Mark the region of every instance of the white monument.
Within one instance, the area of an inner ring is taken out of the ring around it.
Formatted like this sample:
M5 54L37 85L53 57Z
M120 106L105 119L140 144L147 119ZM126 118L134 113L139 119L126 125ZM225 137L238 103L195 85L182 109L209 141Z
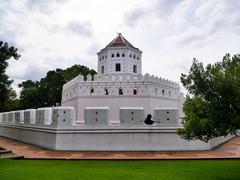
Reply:
M62 101L62 106L71 106L75 107L77 114L77 121L82 122L86 122L87 120L84 112L86 108L104 107L108 107L108 117L109 124L116 123L120 123L121 120L120 109L143 108L144 112L143 117L139 118L144 120L148 114L151 114L154 120L154 109L164 108L167 109L176 109L179 111L168 111L171 113L178 113L174 116L178 119L183 116L182 110L183 96L177 83L161 78L155 77L148 74L142 75L142 51L135 47L123 37L120 32L117 37L113 40L104 48L97 53L98 59L97 75L92 78L89 74L85 82L81 74L63 86ZM171 123L164 123L174 125L172 120ZM176 127L178 122L174 121ZM166 122L171 120L166 118ZM161 121L157 123L161 126Z
M80 150L109 151L149 151L172 150L208 150L230 139L233 136L221 137L213 139L207 143L202 142L198 140L192 141L188 141L180 138L177 134L177 129L181 127L178 120L183 117L182 106L184 99L178 84L168 80L148 75L142 75L142 51L135 47L130 43L119 33L117 37L98 53L98 74L95 76L88 75L86 80L80 75L64 85L62 96L62 107L48 107L0 113L0 135L3 136L43 147L58 150Z

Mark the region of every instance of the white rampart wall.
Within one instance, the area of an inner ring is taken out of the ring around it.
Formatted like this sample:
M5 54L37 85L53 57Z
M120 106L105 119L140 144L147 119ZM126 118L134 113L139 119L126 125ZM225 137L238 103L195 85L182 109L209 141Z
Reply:
M142 107L132 107L129 106L119 109L121 122L116 126L111 126L108 115L111 109L107 107L89 107L85 108L85 126L80 126L75 123L75 112L74 108L70 107L40 108L35 111L33 109L24 111L10 112L0 113L0 135L46 148L58 150L76 150L117 151L150 151L173 150L208 150L231 138L231 136L214 139L208 143L204 143L199 141L187 141L180 138L176 133L177 127L171 123L175 121L171 119L177 117L177 113L176 109L154 109L156 110L161 121L166 121L167 116L166 111L172 112L169 114L170 122L167 127L161 127L161 123L158 125L145 125L143 122L143 116L145 109ZM18 122L22 121L22 116L24 124ZM33 120L36 114L36 121ZM29 118L26 122L25 118ZM160 115L162 111L164 114Z

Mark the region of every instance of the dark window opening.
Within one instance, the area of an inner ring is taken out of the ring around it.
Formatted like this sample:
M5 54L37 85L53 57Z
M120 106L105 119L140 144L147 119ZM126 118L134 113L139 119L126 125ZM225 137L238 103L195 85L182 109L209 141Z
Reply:
M114 57L114 54L112 54L111 57Z
M108 95L109 93L107 88L105 88L104 92L105 90L105 95Z
M137 73L137 65L133 65L133 73Z
M163 97L165 92L163 89L162 92Z
M136 88L134 88L133 93L135 95L137 95L138 92Z
M101 74L104 74L104 66L101 66Z
M118 52L116 56L119 57L120 57L120 54Z
M129 57L132 58L132 54L130 54Z
M119 95L123 95L123 89L121 88L119 88Z
M90 90L90 95L94 94L94 89L92 87Z
M134 54L133 56L134 60L136 57Z
M116 63L115 67L115 71L118 72L122 71L121 70L121 64L120 63Z
M125 57L125 54L123 52L122 57Z

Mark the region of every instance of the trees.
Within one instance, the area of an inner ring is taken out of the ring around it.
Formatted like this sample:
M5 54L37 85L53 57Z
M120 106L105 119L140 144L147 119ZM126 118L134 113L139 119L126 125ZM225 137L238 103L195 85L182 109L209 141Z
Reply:
M91 74L92 76L97 73L93 70L88 68L89 67L79 65L75 65L71 67L64 70L60 69L52 70L54 71L49 71L46 76L39 81L33 81L29 80L25 81L18 85L22 88L20 95L20 102L21 106L23 109L32 108L37 108L41 107L54 106L61 103L62 89L62 88L64 84L80 74L84 76L86 79L86 75Z
M10 86L11 85L13 81L11 80L9 80L9 78L6 74L6 69L8 65L8 63L7 61L12 58L13 58L16 60L18 60L20 56L17 52L19 50L13 47L9 47L7 43L2 43L4 42L0 41L0 111L4 111L8 110L8 106L6 105L9 99L11 100L13 100L9 98L14 96L10 96L14 93Z
M207 142L212 138L223 136L230 134L236 134L240 129L240 55L235 55L232 57L227 53L223 58L223 60L212 65L208 64L205 68L202 63L194 59L188 75L184 74L181 75L181 82L191 95L192 96L187 96L184 106L184 110L186 117L184 129L178 129L178 134L183 138L190 140L198 139Z

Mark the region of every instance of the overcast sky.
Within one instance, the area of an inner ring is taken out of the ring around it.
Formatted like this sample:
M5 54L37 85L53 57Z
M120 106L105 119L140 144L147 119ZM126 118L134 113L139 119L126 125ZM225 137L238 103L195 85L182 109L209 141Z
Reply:
M21 55L20 61L11 61L7 72L14 81L14 88L16 89L18 83L24 80L39 80L50 70L69 67L75 64L80 64L96 69L97 63L97 57L96 52L103 48L113 39L117 36L117 32L121 32L126 39L143 51L143 74L147 73L180 82L180 73L187 73L192 61L192 58L195 57L205 63L213 63L222 59L225 53L235 54L240 52L240 0L143 0L89 0L85 1L75 0L0 0L0 40L8 42L18 48Z

